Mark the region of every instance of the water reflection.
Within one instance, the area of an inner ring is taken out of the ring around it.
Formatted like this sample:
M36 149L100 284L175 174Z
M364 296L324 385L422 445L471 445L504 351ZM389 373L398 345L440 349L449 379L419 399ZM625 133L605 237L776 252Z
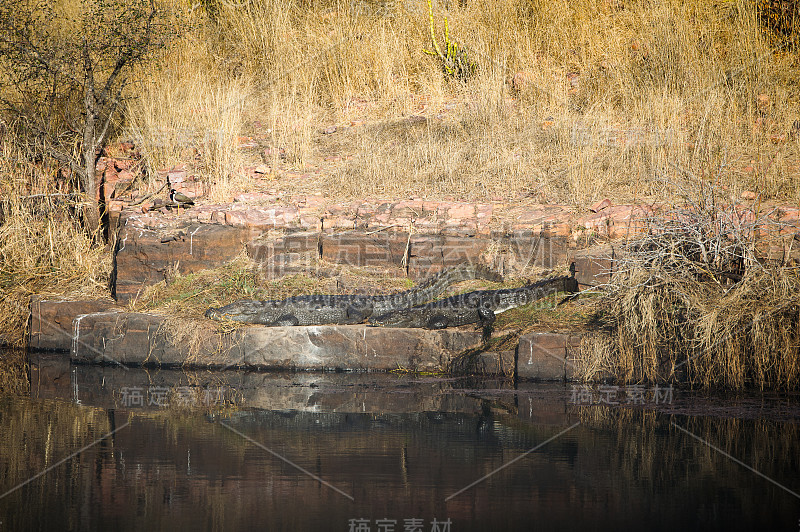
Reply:
M185 372L72 366L57 357L33 362L31 370L31 396L1 399L0 494L84 447L88 448L42 476L0 498L0 529L189 529L352 530L460 530L750 529L757 528L797 530L800 508L800 490L800 461L796 398L755 396L719 400L678 393L674 404L633 408L575 405L569 386L412 378L376 374L289 374ZM726 457L723 452L744 461L779 486ZM713 444L721 453L691 435Z

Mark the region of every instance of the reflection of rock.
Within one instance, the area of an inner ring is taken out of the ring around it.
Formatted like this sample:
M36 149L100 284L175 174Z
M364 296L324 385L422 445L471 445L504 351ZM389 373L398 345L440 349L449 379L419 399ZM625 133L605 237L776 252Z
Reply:
M280 411L355 413L391 413L446 412L479 413L483 410L482 400L473 393L468 396L454 386L455 382L436 379L419 379L382 373L287 373L228 370L223 372L168 370L155 372L134 368L126 369L114 366L72 365L65 358L52 355L42 355L31 358L31 388L35 398L79 401L88 407L157 410L170 406L205 408L223 407L232 404L249 408ZM129 393L136 389L144 400L131 405ZM178 393L188 389L190 401L181 400ZM150 399L161 393L165 398L162 404ZM492 390L500 389L500 384L488 382ZM561 392L562 403L565 391L562 386L555 390ZM513 412L515 408L508 406L500 411Z

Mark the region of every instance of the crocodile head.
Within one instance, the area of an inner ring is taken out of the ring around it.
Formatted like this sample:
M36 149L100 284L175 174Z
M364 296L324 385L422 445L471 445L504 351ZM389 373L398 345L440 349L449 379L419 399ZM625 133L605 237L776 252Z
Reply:
M225 320L230 320L243 322L247 322L258 316L263 307L262 302L253 300L244 300L221 307L215 308L210 308L204 313L204 317L218 321Z

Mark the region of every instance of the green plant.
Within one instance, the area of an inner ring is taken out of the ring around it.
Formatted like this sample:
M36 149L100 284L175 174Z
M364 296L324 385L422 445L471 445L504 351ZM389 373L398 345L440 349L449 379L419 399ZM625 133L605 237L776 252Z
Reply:
M431 40L433 45L434 51L423 49L425 53L439 58L446 73L458 79L466 80L477 72L477 64L470 60L466 50L462 48L454 41L449 41L449 30L447 17L444 17L444 23L445 29L444 37L446 53L443 53L439 46L435 36L432 4L432 0L428 0L430 29Z

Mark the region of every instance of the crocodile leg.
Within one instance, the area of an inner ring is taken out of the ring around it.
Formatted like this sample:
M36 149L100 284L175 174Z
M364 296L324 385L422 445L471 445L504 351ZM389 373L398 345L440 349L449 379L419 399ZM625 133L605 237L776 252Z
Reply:
M279 317L278 319L268 325L275 326L297 326L299 323L299 319L295 315L291 314L286 314Z

